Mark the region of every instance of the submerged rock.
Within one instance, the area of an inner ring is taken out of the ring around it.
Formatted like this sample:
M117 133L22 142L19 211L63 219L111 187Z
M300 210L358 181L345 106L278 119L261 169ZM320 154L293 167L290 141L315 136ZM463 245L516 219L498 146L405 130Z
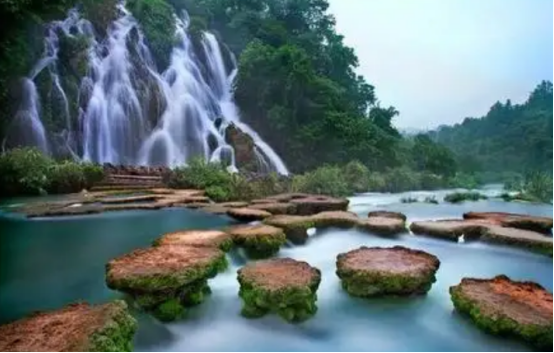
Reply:
M145 249L140 249L108 262L106 269L106 281L109 288L121 291L130 294L138 305L163 321L171 321L177 319L184 313L185 307L202 303L205 294L209 292L207 280L226 268L227 262L224 253L217 248L174 245L164 245Z
M136 321L129 313L125 301L117 300L110 303L92 306L85 303L69 305L59 310L39 313L2 326L0 326L0 351L76 351L132 351L132 340L137 327Z
M308 237L307 230L314 227L315 223L311 217L290 215L277 215L265 219L263 224L274 226L283 229L288 239L297 244L301 244L307 241Z
M368 218L377 217L385 218L400 219L405 222L407 219L406 215L403 214L399 212L387 211L381 210L379 211L372 211L368 213Z
M491 243L502 244L520 247L539 252L552 256L553 250L553 238L533 231L495 226L491 226L484 230L482 235L481 240Z
M463 215L464 219L477 219L486 220L502 226L535 231L547 234L550 233L553 226L553 219L548 217L542 217L520 214L497 212L468 212Z
M349 201L348 199L340 198L336 198L318 195L310 196L302 198L294 198L289 201L296 206L296 214L301 215L312 215L323 212L330 211L346 211L348 207Z
M405 221L401 218L396 218L377 216L372 216L367 219L363 219L358 222L358 227L363 230L382 235L394 235L406 232L406 228Z
M492 279L485 279L463 278L460 284L450 287L450 293L453 304L458 311L469 316L474 323L481 329L492 334L517 338L537 349L547 351L552 351L553 323L553 296L537 283L512 281L507 276L498 276Z
M320 228L332 227L345 228L350 228L354 227L358 224L359 220L358 216L354 213L346 211L328 211L319 213L310 217L313 222L315 227Z
M435 274L441 263L435 256L428 253L399 246L389 248L374 247L372 248L364 247L345 253L339 254L337 258L337 275L341 279L343 288L351 295L362 297L371 297L389 295L401 295L424 294L429 291L435 280Z
M238 270L238 280L240 284L239 296L243 299L242 315L251 318L260 317L271 312L277 314L289 322L299 322L307 320L317 312L316 299L316 292L320 284L321 272L307 263L286 258L254 262Z
M216 230L188 230L184 231L179 231L166 234L154 242L156 246L171 245L179 245L205 247L215 247L227 252L232 248L233 242L230 235L224 232Z
M227 232L232 238L235 244L244 248L250 257L259 258L264 258L269 257L277 253L282 245L286 244L286 236L282 229L268 225L243 225L229 228Z
M262 220L271 216L271 213L262 210L247 208L233 208L227 210L227 215L239 221L244 222L249 222Z
M438 220L436 221L424 221L411 223L410 229L414 234L427 236L455 241L463 234L466 240L479 238L489 225L486 223L475 221L453 220Z

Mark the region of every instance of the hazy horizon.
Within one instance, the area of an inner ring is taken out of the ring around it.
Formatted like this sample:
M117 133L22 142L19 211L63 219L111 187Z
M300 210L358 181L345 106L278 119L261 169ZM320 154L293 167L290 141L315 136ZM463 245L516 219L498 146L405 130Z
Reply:
M339 33L345 36L345 43L354 48L359 60L358 72L376 87L377 96L383 106L394 105L400 112L394 123L399 128L433 129L441 125L461 122L466 117L477 117L485 115L493 102L511 99L513 103L521 103L541 80L552 80L552 45L553 41L552 22L553 2L543 0L447 0L421 0L410 2L399 0L329 0L330 6L329 12L335 16Z

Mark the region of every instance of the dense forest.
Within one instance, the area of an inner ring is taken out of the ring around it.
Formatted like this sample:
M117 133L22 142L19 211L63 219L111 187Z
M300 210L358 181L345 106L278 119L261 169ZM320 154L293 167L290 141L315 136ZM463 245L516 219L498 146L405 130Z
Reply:
M469 172L487 172L489 178L498 179L511 174L522 174L534 171L552 173L552 150L553 142L552 138L553 122L553 86L551 81L543 81L533 90L526 101L522 104L512 104L510 100L504 103L496 102L485 116L478 118L466 118L462 123L451 126L444 126L431 133L433 139L451 149L457 156L461 168Z

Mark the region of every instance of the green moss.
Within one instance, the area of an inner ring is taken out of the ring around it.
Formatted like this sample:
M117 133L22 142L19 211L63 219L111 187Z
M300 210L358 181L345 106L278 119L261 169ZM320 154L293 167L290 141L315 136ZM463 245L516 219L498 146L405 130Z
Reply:
M378 272L356 271L348 269L344 269L338 268L336 274L341 279L343 289L353 296L364 297L371 297L387 295L400 295L423 294L429 291L432 285L436 280L434 273L418 277L401 275L383 274Z
M262 235L255 237L240 238L236 240L236 244L244 248L248 256L252 258L265 258L270 257L279 252L281 246L286 243L286 237L284 233L280 233L280 234L268 236Z
M95 29L100 35L104 36L109 25L112 22L117 18L117 9L116 7L118 0L105 0L101 1L95 0L81 0L82 8L83 15L94 25Z
M225 239L219 246L219 249L225 252L229 252L232 248L234 244L233 240L231 238L227 238L229 239ZM224 268L223 270L225 270Z
M308 238L307 230L311 228L315 227L315 222L311 218L307 217L303 219L287 221L276 221L271 217L263 221L266 224L271 225L280 228L285 232L286 238L295 244L302 244L306 242Z
M289 322L302 322L313 316L317 311L316 301L318 296L316 294L321 278L319 273L307 287L291 287L278 290L267 290L252 283L239 275L238 279L240 284L239 295L243 301L242 315L249 318L257 318L265 315L271 312L277 314L285 320Z
M167 322L176 320L183 316L185 312L185 308L179 299L180 298L170 298L154 308L154 309L150 311L152 315L159 319L160 321Z
M480 328L485 331L494 335L506 336L518 338L522 340L533 347L542 351L552 351L552 347L553 327L551 323L549 326L544 325L526 324L528 325L521 324L510 318L498 313L491 315L481 310L477 302L466 297L459 286L451 286L450 291L451 299L457 311L470 317L473 322Z
M158 69L162 71L168 66L171 52L175 42L175 20L172 7L165 0L131 0L127 2L128 9L132 12L134 17L138 20L149 43L149 45L158 65Z
M87 347L89 351L108 352L117 352L132 351L133 349L132 344L133 336L137 329L137 321L128 313L127 306L122 300L118 300L114 303L117 307L113 310L118 310L117 314L99 330L93 333L90 339L89 346Z
M454 203L458 203L466 201L474 201L485 200L489 198L485 195L481 194L478 192L455 192L457 193L452 193L445 196L444 199L445 202Z

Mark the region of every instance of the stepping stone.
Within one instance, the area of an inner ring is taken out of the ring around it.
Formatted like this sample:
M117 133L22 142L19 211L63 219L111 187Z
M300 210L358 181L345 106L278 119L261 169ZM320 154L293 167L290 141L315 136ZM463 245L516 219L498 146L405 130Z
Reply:
M209 204L208 206L204 207L201 208L201 210L205 212L214 214L221 215L227 214L227 211L230 209L219 204Z
M530 230L548 234L550 233L553 226L553 219L548 217L541 217L522 214L495 212L468 212L463 215L464 219L478 219L491 221L491 223L500 225L505 227L509 227Z
M310 217L314 223L315 227L318 228L334 227L343 228L351 228L355 227L359 223L359 219L357 215L351 212L343 211L327 211L314 215Z
M379 216L372 216L367 219L363 219L358 222L358 227L363 230L373 233L384 235L395 235L400 234L406 232L406 228L405 221L401 218L395 218Z
M140 202L148 202L155 201L158 199L163 198L163 196L155 195L138 195L140 196L119 197L103 198L98 201L104 204L122 204Z
M261 317L269 313L275 313L289 322L299 322L307 320L317 312L316 299L316 292L320 284L321 274L319 270L305 262L298 261L288 258L280 258L250 263L238 271L238 280L240 284L239 296L243 299L242 315L251 318Z
M284 203L272 202L270 203L264 203L252 204L247 208L261 210L269 212L274 215L283 214L294 214L296 210L296 206L290 203Z
M174 245L179 245L201 247L214 247L226 252L232 248L233 242L230 235L222 231L214 230L187 230L183 231L178 231L166 234L159 239L155 241L155 246Z
M241 208L246 207L250 204L247 202L239 201L236 201L232 202L227 202L219 203L220 206L228 208Z
M109 288L127 293L133 297L137 305L163 321L172 321L182 316L186 307L201 303L209 290L207 280L225 269L227 265L225 254L217 248L173 245L166 245L143 249L139 249L115 259L109 262L106 267L106 281Z
M264 200L270 202L280 202L287 203L294 199L300 199L312 196L312 195L304 193L282 193L284 194L273 195L266 198L265 199L255 200L251 203L264 203L262 202L253 202L256 201L262 201Z
M491 243L502 244L524 248L552 256L553 250L553 238L533 231L495 226L490 226L483 233L481 240Z
M315 224L312 218L308 216L280 215L277 215L265 219L263 224L274 226L283 229L285 233L287 238L292 242L296 244L302 244L306 242L308 238L307 230L314 227Z
M312 215L323 212L330 211L346 211L348 207L349 201L348 199L340 198L335 198L324 196L319 196L310 196L303 198L299 198L290 200L290 203L296 205L296 214L301 215Z
M351 295L359 297L371 297L393 295L405 295L424 294L429 291L432 285L436 281L435 275L440 265L440 261L435 256L428 253L399 246L390 248L372 247L362 247L346 253L339 254L337 258L337 275L341 279L343 288Z
M449 240L456 241L462 234L466 240L478 239L482 234L490 225L485 222L458 220L439 220L437 221L424 221L411 223L410 229L414 234L427 236Z
M249 222L262 220L271 216L271 213L262 210L247 208L234 208L227 210L227 215L241 222Z
M503 275L490 279L463 278L460 284L450 287L450 293L453 304L457 311L468 316L481 329L492 334L518 339L541 351L552 351L553 345L553 295L536 283L530 282L516 282Z
M211 204L208 202L196 202L192 203L187 203L183 204L179 203L173 205L176 206L183 207L191 209L199 209L208 207L213 204Z
M261 224L263 225L243 225L229 228L227 232L232 238L236 245L244 248L249 256L253 258L264 258L269 257L277 253L282 245L286 244L286 237L284 231L280 228Z
M379 210L381 211L372 211L368 213L368 218L376 217L387 218L400 219L405 222L408 218L403 214L399 212L395 212L389 211Z
M26 352L39 351L52 352L71 351L75 352L84 351L98 352L107 351L119 352L132 351L132 343L134 334L137 329L137 322L129 313L126 303L120 299L110 303L94 306L84 303L70 305L58 310L38 313L0 327L0 351L17 351Z

